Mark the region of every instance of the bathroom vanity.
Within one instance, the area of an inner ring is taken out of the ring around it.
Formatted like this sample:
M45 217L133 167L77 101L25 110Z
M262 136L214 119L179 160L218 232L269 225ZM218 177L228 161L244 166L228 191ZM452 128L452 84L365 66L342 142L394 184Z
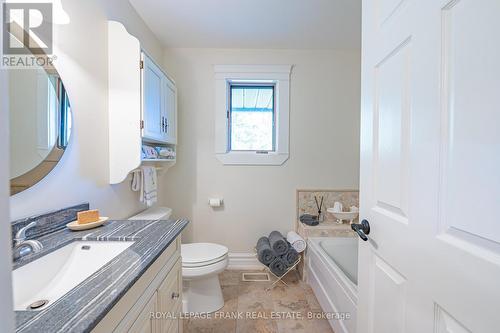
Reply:
M180 255L180 232L188 225L188 220L142 220L108 221L104 226L90 230L74 232L62 227L74 212L68 214L64 211L56 212L57 216L46 216L38 217L39 229L31 231L30 238L34 237L42 243L43 248L41 252L21 258L14 263L14 300L16 309L25 306L25 297L48 298L48 303L38 309L16 310L16 332L182 332L182 321L178 319L182 306L182 279ZM74 281L78 282L79 274L85 274L85 269L98 261L99 253L87 254L79 252L103 251L102 255L116 250L116 243L126 242L113 258L63 294L60 289ZM27 219L13 223L13 232L32 221ZM23 269L31 275L15 274ZM51 226L60 230L46 233ZM42 231L46 234L39 237L35 236ZM31 285L23 282L28 280L33 281ZM67 250L73 244L73 250Z

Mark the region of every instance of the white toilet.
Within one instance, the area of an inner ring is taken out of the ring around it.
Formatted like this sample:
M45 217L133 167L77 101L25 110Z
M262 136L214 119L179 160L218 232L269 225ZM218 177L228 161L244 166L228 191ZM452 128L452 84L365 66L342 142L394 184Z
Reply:
M224 301L221 288L219 281L218 274L225 270L228 264L228 248L221 245L209 243L181 244L182 267L183 283L183 313L208 313L216 311L220 309L224 306ZM128 219L133 220L166 220L172 215L172 209L164 207L152 207Z
M224 306L224 301L220 284L218 274L225 270L228 264L228 248L221 245L210 243L193 243L189 244L182 244L181 248L182 264L183 286L183 313L208 313L216 311L220 309Z
M171 208L163 207L151 207L129 218L129 220L165 220L169 219L172 213L172 209Z

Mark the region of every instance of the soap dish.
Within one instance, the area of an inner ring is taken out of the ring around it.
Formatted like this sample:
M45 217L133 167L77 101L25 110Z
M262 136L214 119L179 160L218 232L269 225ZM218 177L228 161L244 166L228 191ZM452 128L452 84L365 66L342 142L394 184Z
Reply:
M352 225L353 220L357 218L359 214L360 213L356 211L346 212L340 212L336 211L332 208L327 208L327 212L333 215L336 219L339 224L343 222L344 221L349 221Z
M76 231L86 230L98 227L104 224L109 218L107 217L100 217L98 221L88 223L84 224L79 224L78 221L73 221L65 225L71 230Z

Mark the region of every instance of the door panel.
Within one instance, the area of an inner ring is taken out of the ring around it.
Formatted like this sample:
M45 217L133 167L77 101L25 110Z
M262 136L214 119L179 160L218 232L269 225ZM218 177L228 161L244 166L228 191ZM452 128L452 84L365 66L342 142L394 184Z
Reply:
M166 130L166 142L173 144L177 143L176 142L176 121L177 114L176 89L174 84L166 77L164 78L165 84L164 82L165 98L165 113L164 115L167 123Z
M436 321L435 326L436 328L435 333L472 333L467 329L459 322L440 307L436 304Z
M162 80L163 74L160 69L156 66L148 56L144 55L143 84L143 118L144 122L143 137L152 140L163 140L163 136L164 136L161 124L164 107L163 86L163 82Z
M492 43L492 31L500 32L500 21L498 17L500 6L478 6L469 0L464 0L452 3L443 10L444 39L443 43L444 81L444 91L443 126L446 131L443 141L443 190L442 233L450 230L452 234L464 239L476 245L486 247L500 254L500 223L494 218L483 219L478 223L478 212L487 212L493 207L498 207L500 202L500 154L491 154L495 151L500 153L500 143L498 139L500 116L499 107L500 67L498 63L500 56L500 49L497 43ZM481 55L477 56L477 50L481 50ZM454 207L465 207L459 211Z
M370 332L404 332L405 323L406 289L406 279L383 260L375 254L373 254L372 265L373 265L372 280L372 285L373 295L371 301L371 313L374 315L370 318L371 324L371 328Z
M384 333L389 332L496 332L500 326L500 317L496 312L500 305L500 224L495 216L495 208L500 207L500 116L498 104L500 81L500 48L498 41L500 0L421 0L363 0L363 11L360 215L370 221L371 231L368 242L359 242L358 332Z
M384 25L387 21L388 22L393 15L404 2L406 0L378 0L377 3L377 10L378 22L380 26Z
M373 167L376 175L374 174L376 206L381 212L385 211L397 215L395 220L407 223L407 206L408 186L407 182L409 137L409 81L410 51L409 42L405 42L375 67L375 82L376 100L374 128L375 146Z

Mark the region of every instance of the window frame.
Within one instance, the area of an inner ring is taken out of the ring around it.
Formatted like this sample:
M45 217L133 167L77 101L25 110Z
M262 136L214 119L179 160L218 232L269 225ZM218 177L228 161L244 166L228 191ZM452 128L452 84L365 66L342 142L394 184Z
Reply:
M239 82L233 82L228 84L228 98L229 98L227 110L227 117L228 135L227 150L231 152L246 152L265 153L276 152L276 111L277 113L276 104L276 85L273 83L269 83L253 82L249 83ZM272 106L273 104L272 113L272 150L244 150L232 149L232 139L233 131L232 122L233 108L232 104L233 90L235 87L240 88L258 89L263 88L272 88Z
M215 148L216 158L226 165L282 165L289 159L289 118L290 96L290 80L292 65L214 65L215 79ZM238 151L230 150L230 138L228 113L230 109L230 85L274 85L274 151Z

